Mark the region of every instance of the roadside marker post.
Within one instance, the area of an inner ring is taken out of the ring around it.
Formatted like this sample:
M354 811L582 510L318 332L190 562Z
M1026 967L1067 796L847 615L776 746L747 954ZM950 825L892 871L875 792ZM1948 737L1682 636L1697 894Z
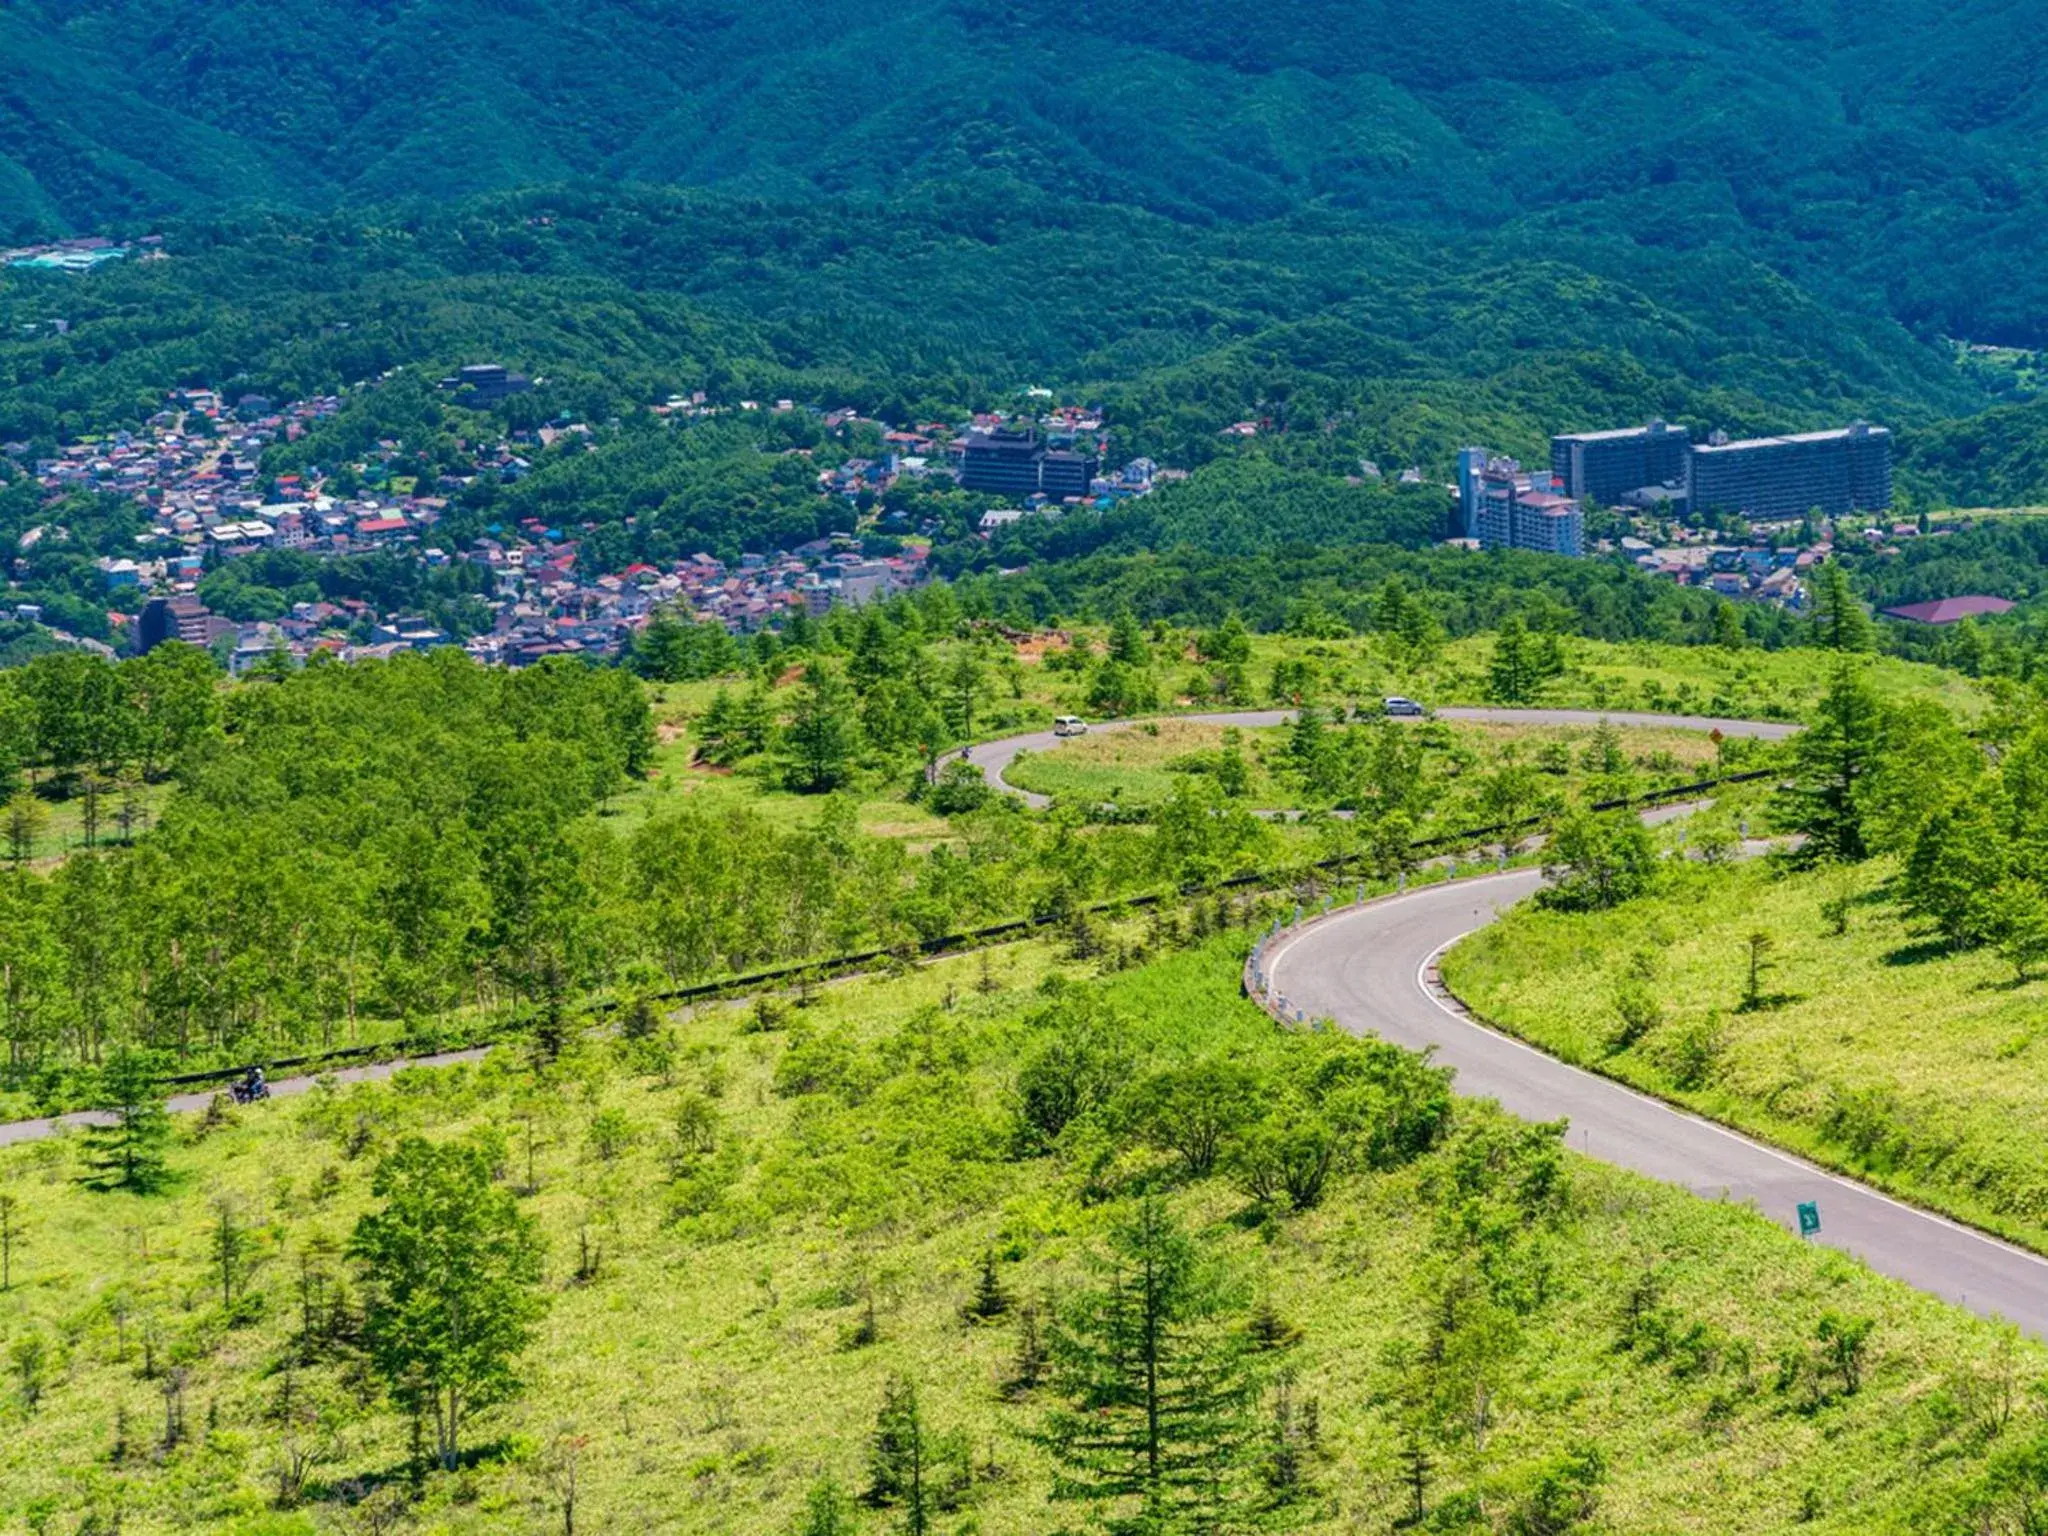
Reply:
M1797 1203L1798 1232L1803 1239L1808 1239L1817 1235L1821 1229L1821 1222L1817 1202L1810 1201Z

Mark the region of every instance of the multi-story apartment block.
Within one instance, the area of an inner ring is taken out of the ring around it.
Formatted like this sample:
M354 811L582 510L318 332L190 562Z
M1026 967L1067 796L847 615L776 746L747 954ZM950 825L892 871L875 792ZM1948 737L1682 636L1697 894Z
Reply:
M1512 458L1491 458L1474 480L1474 508L1467 535L1487 548L1516 548L1576 557L1583 553L1583 514L1579 501L1556 490L1550 475L1527 475ZM1461 481L1465 468L1461 457Z
M1721 433L1691 450L1690 505L1695 512L1722 511L1754 519L1793 519L1813 511L1826 515L1889 510L1892 500L1891 433L1884 427L1859 423L1843 429L1733 442Z
M1605 506L1617 506L1629 492L1647 487L1683 484L1687 472L1691 443L1687 431L1658 420L1641 427L1558 435L1551 439L1551 470L1565 494Z

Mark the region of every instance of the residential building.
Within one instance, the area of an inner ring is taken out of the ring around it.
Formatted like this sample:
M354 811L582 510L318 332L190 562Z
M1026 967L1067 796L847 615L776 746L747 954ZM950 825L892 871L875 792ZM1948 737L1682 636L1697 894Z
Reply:
M1629 493L1652 487L1683 486L1687 473L1692 442L1686 430L1655 419L1642 427L1558 435L1551 438L1551 469L1564 494L1603 506L1619 506Z
M1480 483L1490 455L1486 449L1474 445L1459 449L1457 457L1457 489L1459 508L1459 530L1463 537L1475 539L1479 537L1478 526L1480 499ZM1378 478L1380 473L1377 466L1369 466L1372 478Z
M1577 558L1583 551L1583 514L1581 504L1577 499L1553 491L1530 490L1516 493L1513 516L1512 547Z
M164 598L158 597L145 604L137 620L136 647L137 653L145 653L166 641L175 640L205 648L222 629L232 633L235 627L227 621L216 619L197 598Z
M1843 429L1733 442L1722 433L1691 449L1690 504L1693 511L1735 513L1751 519L1797 518L1814 511L1826 516L1888 510L1892 500L1891 435L1887 428L1859 423Z

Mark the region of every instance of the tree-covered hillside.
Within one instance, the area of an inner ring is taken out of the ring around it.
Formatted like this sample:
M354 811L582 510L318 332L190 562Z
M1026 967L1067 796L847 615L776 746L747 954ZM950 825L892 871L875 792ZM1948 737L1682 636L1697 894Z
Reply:
M1076 203L1136 205L1191 223L1264 221L1316 202L1389 223L1471 231L1520 220L1545 236L1574 230L1670 250L1735 247L1832 294L1860 297L1917 327L2033 342L2048 332L2048 283L2024 257L2048 190L2030 147L2039 119L2040 36L2024 6L1979 7L1965 18L1927 0L1843 8L1832 0L1503 4L1501 0L1151 4L893 0L855 10L804 0L666 8L609 0L569 12L527 1L482 9L418 0L377 4L31 0L0 13L9 89L0 98L0 228L25 233L240 201L295 206L457 195L583 176L725 187L768 196L885 192L981 172Z
M678 388L856 404L893 420L1008 401L1023 383L1063 385L1102 399L1125 447L1183 464L1218 451L1217 429L1252 414L1349 473L1360 456L1447 469L1456 446L1474 439L1535 456L1551 431L1657 416L1743 432L1825 425L1858 413L1893 422L1964 415L1986 400L1942 350L1920 344L1894 322L1838 311L1755 263L1722 250L1632 257L1589 239L1465 241L1447 249L1431 237L1313 213L1254 227L1193 231L1153 213L1067 204L982 179L892 201L752 202L722 194L578 187L336 215L208 218L169 225L169 260L106 268L83 279L24 273L0 276L0 441L75 434L146 415L179 383L249 388L284 398L339 387L398 365L440 366L490 356L558 381L575 411L642 405Z

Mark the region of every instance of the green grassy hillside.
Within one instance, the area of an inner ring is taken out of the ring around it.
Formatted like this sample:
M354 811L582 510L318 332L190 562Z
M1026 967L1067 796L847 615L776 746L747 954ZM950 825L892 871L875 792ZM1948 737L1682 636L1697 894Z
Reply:
M1099 1530L1099 1509L1047 1502L1058 1379L1013 1388L1026 1306L1049 1336L1096 1285L1112 1233L1144 1195L1161 1196L1216 1272L1217 1336L1262 1340L1247 1474L1264 1529L1379 1530L1411 1507L1410 1451L1422 1453L1427 1531L1898 1532L1981 1528L2039 1497L2036 1419L2017 1392L2048 1360L1989 1325L1905 1291L1760 1219L1601 1168L1473 1103L1408 1151L1350 1155L1309 1208L1247 1197L1251 1132L1227 1130L1217 1174L1191 1178L1141 1137L1134 1099L1087 1090L1078 1117L1044 1141L1045 1087L1114 1056L1119 1082L1221 1055L1256 1077L1275 1116L1322 1114L1280 1090L1299 1070L1383 1060L1354 1045L1284 1034L1234 994L1239 944L1225 938L1097 982L1031 948L831 991L800 1012L727 1009L673 1022L647 1041L582 1044L539 1074L511 1055L182 1126L160 1193L99 1193L80 1185L82 1149L66 1139L0 1153L0 1186L27 1222L0 1310L10 1368L0 1452L0 1523L11 1528L250 1531L558 1531L572 1463L578 1529L744 1532L899 1529L903 1505L841 1510L842 1524L805 1523L820 1480L863 1491L878 1408L892 1377L919 1390L940 1531ZM411 1471L407 1418L393 1409L360 1332L372 1277L345 1255L382 1160L411 1135L441 1143L475 1135L544 1240L543 1319L517 1364L523 1391L475 1417L459 1471ZM1847 1373L1824 1343L1828 1319L1868 1330ZM1001 1296L990 1321L962 1321L990 1262Z

